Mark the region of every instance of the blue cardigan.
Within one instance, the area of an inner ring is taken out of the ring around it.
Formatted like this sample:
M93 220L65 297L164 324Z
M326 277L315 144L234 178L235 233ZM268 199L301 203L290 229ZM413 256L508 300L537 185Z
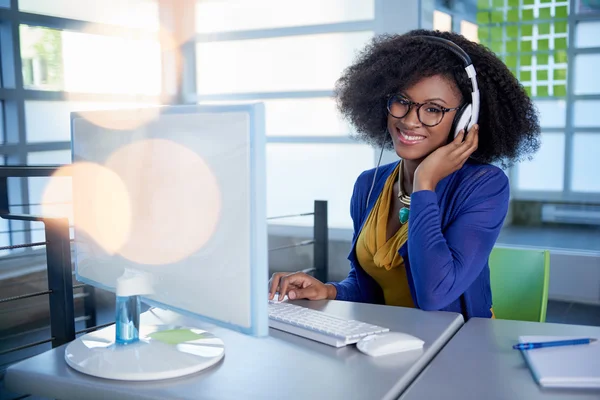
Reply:
M509 201L509 185L507 177L501 169L488 164L482 164L469 160L462 168L439 182L435 191L420 191L412 194L409 218L408 240L398 251L404 261L411 294L415 306L424 310L442 310L462 313L465 318L476 317L491 317L492 298L490 284L488 259L507 214ZM348 257L351 269L347 278L340 282L331 282L336 287L338 300L384 304L382 289L360 266L355 253L357 239L365 221L383 189L385 182L398 163L380 166L377 172L372 194L367 205L367 197L374 178L374 169L363 172L355 183L350 209L354 228L352 248Z

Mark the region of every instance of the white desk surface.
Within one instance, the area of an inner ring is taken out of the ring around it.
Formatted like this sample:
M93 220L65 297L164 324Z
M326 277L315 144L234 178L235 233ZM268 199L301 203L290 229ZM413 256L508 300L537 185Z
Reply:
M492 400L496 399L519 400L544 400L548 399L573 400L593 399L600 400L600 390L575 390L542 388L535 382L525 361L520 352L511 348L521 335L568 335L600 337L600 327L485 319L473 318L468 321L404 393L400 400L437 399Z
M421 350L375 358L360 353L355 346L348 346L340 349L272 329L268 338L256 338L210 325L163 310L155 310L155 316L149 312L142 314L142 323L166 323L191 326L209 330L223 339L226 346L225 358L210 369L186 377L154 382L135 383L105 380L88 376L71 369L64 361L64 345L14 365L7 370L5 378L6 388L13 392L67 400L122 399L302 399L396 399L425 367L464 323L461 314L442 312L427 312L415 309L335 301L297 301L302 305L327 312L344 318L360 320L417 336L425 341L425 347Z

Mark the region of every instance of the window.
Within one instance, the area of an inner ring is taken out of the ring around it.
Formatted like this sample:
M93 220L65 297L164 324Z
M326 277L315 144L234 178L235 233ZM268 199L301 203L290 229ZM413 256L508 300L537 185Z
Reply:
M445 13L434 9L433 20L433 29L441 31L452 31L452 19L451 15Z
M600 79L598 79L598 72L600 69L600 52L595 54L580 54L575 57L574 64L575 69L574 78L574 93L578 95L595 95L600 94Z
M336 228L350 228L349 204L355 180L361 172L374 166L374 152L371 147L356 143L347 136L353 132L347 121L342 119L332 98L334 85L344 69L352 63L358 54L373 37L374 0L309 0L302 2L283 2L275 0L258 0L250 3L244 0L213 1L209 0L198 0L196 12L196 30L200 33L218 33L214 35L200 35L196 44L196 82L197 98L200 103L236 103L248 101L261 101L265 103L266 132L268 137L267 160L268 216L302 213L312 210L314 199L329 200L329 226ZM274 221L286 225L313 225L310 217Z
M464 20L462 20L460 24L460 33L468 39L474 42L475 42L479 43L478 30L478 26L475 24L471 22Z
M337 33L251 40L203 43L197 44L197 82L199 94L297 91L316 90L330 90L344 68L350 64L356 55L357 50L361 49L372 37L372 32L357 32L355 33Z
M552 0L541 2L522 2L481 0L476 18L479 25L478 38L503 60L532 96L537 97L566 97L568 21L568 0Z
M564 129L566 125L566 109L567 107L566 100L561 99L557 100L551 99L539 99L534 101L535 105L539 113L540 125L544 128L559 128Z
M600 164L596 149L600 142L600 119L598 115L600 104L600 80L597 75L600 66L600 5L597 1L579 0L577 4L577 19L574 23L575 43L574 55L572 60L573 70L573 93L574 101L572 106L573 110L571 164L569 182L571 191L589 196L595 195L600 197L600 180L596 171L600 170ZM579 13L584 13L586 18L579 20Z
M159 42L155 40L138 40L112 36L105 36L85 33L65 31L20 25L21 41L21 55L23 62L23 77L25 89L58 90L69 92L111 93L158 95L161 89L161 56Z
M599 109L600 111L600 99L596 100L576 100L574 103L574 114L573 123L574 127L579 128L595 128L600 127L600 120L598 114Z
M529 191L533 190L558 192L563 190L564 171L565 139L565 135L561 133L542 133L542 145L539 151L535 155L532 161L527 161L520 164L518 169L517 178L517 189L522 190Z
M600 21L587 21L583 22L579 22L576 27L575 40L575 44L577 48L587 48L600 47L600 35L597 33L600 32Z
M600 13L600 5L597 0L576 0L577 8L577 13L590 14L596 13Z
M209 32L239 31L312 25L339 23L364 20L370 20L374 18L374 0L304 0L300 2L293 1L255 0L250 1L244 0L197 0L196 11L196 31L204 33Z
M70 125L70 112L82 111L131 108L139 107L150 106L153 104L97 102L65 101L46 101L30 100L25 102L26 139L28 143L50 142L63 141L65 142L70 141L71 132Z
M334 144L272 144L267 145L268 216L286 215L295 210L298 213L312 210L314 200L330 200L328 214L329 227L346 228L350 226L349 215L349 206L353 188L356 178L365 170L373 167L373 151L370 146L359 144L338 145ZM299 218L295 220L280 221L285 224L312 225L312 218Z
M517 199L522 195L537 193L547 201L568 199L574 203L583 198L578 194L596 192L596 186L590 168L583 168L583 162L593 165L591 154L596 138L590 130L600 130L600 123L595 115L600 99L589 98L575 99L578 95L595 96L600 95L600 86L596 71L600 68L600 53L589 52L578 54L577 48L593 48L598 46L597 36L598 22L592 19L577 21L577 15L569 21L569 0L528 1L506 1L480 0L477 18L479 25L478 35L482 42L500 56L533 98L539 114L542 131L542 147L532 161L524 162L515 167L513 172L515 193L513 197ZM569 33L574 33L575 49L568 49ZM579 133L577 129L585 129L589 131ZM573 84L567 88L567 81ZM573 79L568 79L570 73Z
M600 159L597 154L597 150L600 145L600 129L596 132L584 133L575 133L573 140L573 164L571 182L572 190L577 192L596 193L600 193L600 179L598 179L598 171L600 171Z
M256 99L249 101L250 103L259 102L263 103L265 108L265 128L267 136L287 137L310 136L314 137L333 136L342 137L355 132L353 127L340 116L333 98L316 98L270 99ZM245 101L206 101L205 104L223 104L240 103ZM308 114L311 118L305 118Z
M12 90L0 94L0 159L10 165L37 165L70 163L70 112L75 111L146 106L158 104L162 94L162 57L158 32L160 28L158 0L54 0L50 1L22 0L11 2L0 0L0 7L11 7L10 14L5 12L0 15L0 22L10 29L5 29L6 37L2 44L2 82ZM45 207L41 206L44 191L50 178L9 178L10 211L17 213L49 213L70 216L70 188L68 179L63 180L60 191L61 198L51 199L53 204ZM0 223L0 244L20 244L44 240L43 224L12 220L9 224ZM23 77L22 82L14 76L16 70ZM12 252L27 252L32 249L20 249ZM26 112L23 119L19 113L22 108ZM16 43L21 46L17 49L13 48ZM12 37L13 31L19 37Z
M53 0L49 1L31 0L19 0L18 3L20 11L31 13L40 14L98 23L127 26L134 28L141 28L153 30L158 30L159 26L158 5L158 0L104 0L100 1L96 0Z

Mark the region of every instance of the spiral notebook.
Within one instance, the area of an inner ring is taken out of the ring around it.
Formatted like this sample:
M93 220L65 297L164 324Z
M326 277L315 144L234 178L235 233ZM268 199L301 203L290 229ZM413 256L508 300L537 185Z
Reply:
M536 381L543 387L568 388L600 388L600 341L585 345L575 345L543 348L521 351ZM566 337L550 336L519 336L519 343L534 342L541 342L585 338L582 336L570 336Z

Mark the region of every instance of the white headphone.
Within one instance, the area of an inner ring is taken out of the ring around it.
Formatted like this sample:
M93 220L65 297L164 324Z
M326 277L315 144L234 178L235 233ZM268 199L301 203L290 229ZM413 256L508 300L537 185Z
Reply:
M435 36L417 36L423 39L438 43L459 57L463 62L466 73L470 79L472 88L471 95L471 102L465 102L456 113L450 133L452 138L456 137L460 131L464 129L465 133L474 125L478 122L480 107L480 95L476 78L476 71L468 54L455 43L447 39Z

